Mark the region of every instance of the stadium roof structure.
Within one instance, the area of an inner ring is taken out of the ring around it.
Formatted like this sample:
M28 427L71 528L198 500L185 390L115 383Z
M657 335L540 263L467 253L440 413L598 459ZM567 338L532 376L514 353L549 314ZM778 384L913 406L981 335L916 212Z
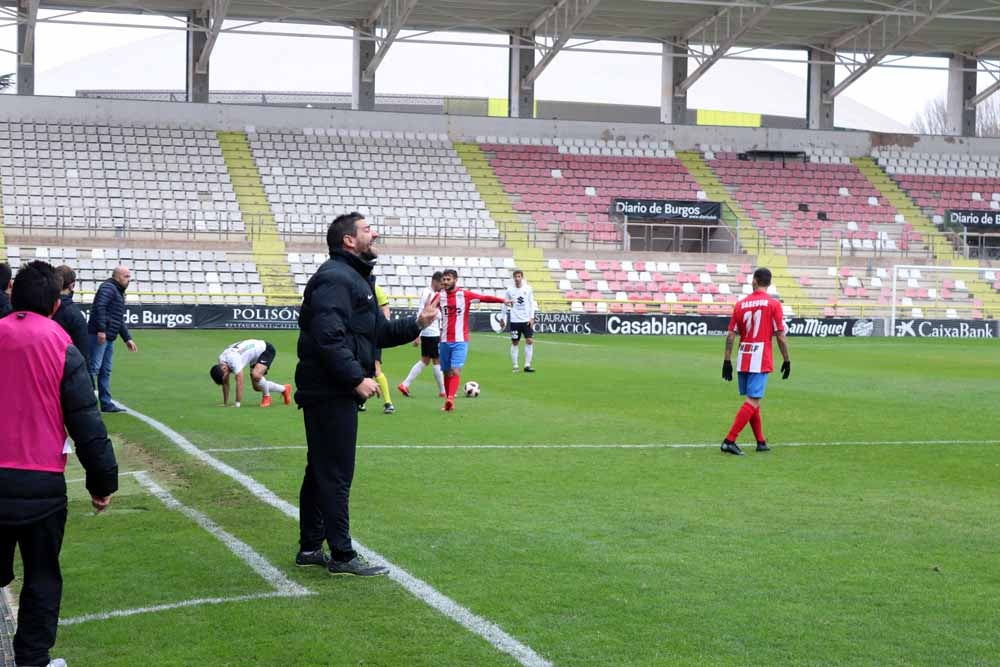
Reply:
M31 33L36 22L73 22L72 14L38 17L38 10L140 12L179 17L176 29L200 33L196 72L206 76L212 50L220 35L262 31L261 23L302 23L353 29L356 42L370 45L360 58L359 80L372 82L377 67L395 42L434 42L433 32L479 32L510 35L509 49L525 53L520 74L521 90L529 89L558 52L577 49L601 50L594 42L606 40L662 43L665 58L694 61L691 72L685 63L678 67L673 89L680 98L711 66L723 58L754 59L755 49L809 49L810 64L846 67L847 77L822 89L823 104L827 104L871 68L889 63L888 56L932 55L961 58L953 68L973 74L973 91L958 100L968 111L1000 88L1000 19L1000 0L665 0L111 0L16 0L16 12L8 0L0 8ZM974 77L977 71L990 73L995 82L976 95ZM832 68L817 76L833 81ZM277 34L270 25L262 34Z

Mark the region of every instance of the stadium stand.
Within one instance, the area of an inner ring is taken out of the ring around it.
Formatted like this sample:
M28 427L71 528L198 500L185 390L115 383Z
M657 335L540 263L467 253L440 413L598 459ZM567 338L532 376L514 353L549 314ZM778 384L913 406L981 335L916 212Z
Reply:
M0 184L2 188L4 224L8 229L71 232L103 231L161 236L212 233L222 236L242 235L245 227L215 134L209 131L167 126L115 126L19 122L1 122L0 143L11 147L0 152Z
M256 266L250 257L250 251L94 247L38 246L7 246L7 256L14 266L39 258L54 265L69 264L77 273L77 294L82 298L92 295L118 264L128 264L133 271L134 279L126 295L128 301L151 303L207 303L260 305L265 303L264 292Z
M699 197L699 188L672 150L658 143L643 141L607 141L576 139L538 139L524 140L514 137L479 136L477 141L517 211L528 216L540 232L559 231L585 234L588 241L600 243L619 243L622 237L621 228L608 218L613 198L622 197L693 200Z
M387 239L441 238L491 241L499 240L498 230L447 135L422 133L315 128L296 132L249 132L250 146L279 231L285 237L322 234L333 217L344 212L359 210L377 223Z

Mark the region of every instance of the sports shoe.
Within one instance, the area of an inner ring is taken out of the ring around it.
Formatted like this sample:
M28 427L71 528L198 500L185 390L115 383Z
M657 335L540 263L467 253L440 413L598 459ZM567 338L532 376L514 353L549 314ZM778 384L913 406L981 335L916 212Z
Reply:
M326 566L329 564L329 557L322 548L316 550L308 553L300 551L296 554L295 561L296 566L302 567L319 565Z
M446 397L446 393L444 392L439 392L439 398L444 398Z
M454 411L454 398L447 398L442 408L442 411Z
M388 568L383 566L373 566L360 556L356 556L352 560L345 562L338 562L331 559L328 564L328 572L332 575L351 575L367 577L386 575L388 572Z
M519 371L519 367L517 366L513 366L512 371L513 373L517 373Z
M395 411L394 405L391 403L386 403L384 407L384 414L393 414Z
M527 373L532 373L536 372L535 369L530 366L525 366L524 368L524 372Z
M367 408L366 407L366 403L360 403L357 408L358 412L366 412Z
M292 400L292 386L289 384L284 385L284 390L282 394L285 405L290 405Z
M270 395L267 395L262 398L260 405L261 408L265 408L270 407L272 403L272 399Z
M756 447L756 452L767 452L771 451L768 446L766 441L758 441Z
M722 443L720 448L722 452L735 455L744 455L744 453L737 444L728 440L724 440Z
M123 408L114 404L102 408L101 411L103 413L121 413L127 411Z
M401 383L397 386L397 390L406 397L410 397L409 388L405 385Z

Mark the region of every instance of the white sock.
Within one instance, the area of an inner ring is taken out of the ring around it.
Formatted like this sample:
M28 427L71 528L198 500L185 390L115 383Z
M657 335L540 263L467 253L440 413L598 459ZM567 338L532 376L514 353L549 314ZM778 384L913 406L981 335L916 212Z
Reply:
M418 360L413 366L405 379L401 384L409 389L410 385L422 371L426 366L422 360Z
M526 345L525 354L525 366L530 367L532 362L533 352L533 345Z
M445 393L444 375L439 365L433 365L433 373L439 389L439 393Z
M269 381L265 379L261 383L264 390L264 395L270 395L271 392L283 393L285 388L284 385Z
M511 346L510 351L511 358L513 366L517 368L518 364L519 348L516 346Z

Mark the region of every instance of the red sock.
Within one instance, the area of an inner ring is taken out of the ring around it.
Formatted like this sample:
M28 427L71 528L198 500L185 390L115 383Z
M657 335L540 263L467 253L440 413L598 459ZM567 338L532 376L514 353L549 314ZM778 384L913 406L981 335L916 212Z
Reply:
M454 399L457 393L460 381L460 375L451 375L446 380L446 397L450 399Z
M750 424L756 439L759 442L764 442L765 438L763 434L760 410L760 405L755 410L753 415L750 419Z
M740 433L746 425L751 419L757 408L748 403L744 403L741 407L737 414L733 424L727 436L727 440L735 443Z

